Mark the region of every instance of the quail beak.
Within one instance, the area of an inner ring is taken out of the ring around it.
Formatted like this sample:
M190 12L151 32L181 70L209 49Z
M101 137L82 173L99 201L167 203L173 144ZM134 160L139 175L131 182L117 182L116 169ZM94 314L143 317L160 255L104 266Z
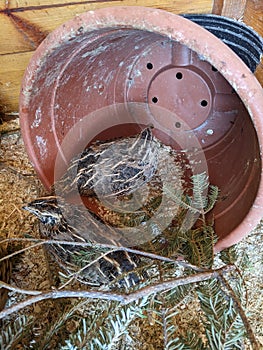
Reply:
M31 212L33 210L28 206L26 205L21 207L23 208L21 209L26 210Z

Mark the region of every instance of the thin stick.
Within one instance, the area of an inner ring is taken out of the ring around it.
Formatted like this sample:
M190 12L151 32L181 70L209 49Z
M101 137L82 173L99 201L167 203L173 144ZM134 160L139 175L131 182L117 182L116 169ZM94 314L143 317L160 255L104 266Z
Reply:
M1 262L5 260L11 258L16 255L24 252L30 249L40 246L44 244L43 242L39 242L37 243L19 250L5 256L0 259L0 263ZM8 239L1 241L0 243L2 243L6 241L8 241ZM40 240L35 240L38 241ZM15 240L17 240L16 238Z
M42 293L41 291L33 290L22 289L18 287L13 286L3 281L0 281L0 288L4 288L9 290L12 291L23 294L30 295L38 295Z
M51 291L45 292L39 294L31 297L8 308L1 311L0 314L0 319L1 319L28 306L40 301L49 299L68 298L83 298L102 299L118 301L123 304L128 304L141 298L154 294L169 290L178 286L199 282L213 278L218 278L221 272L225 271L229 271L235 267L233 266L225 266L217 270L209 271L178 278L172 279L168 281L154 284L143 288L129 294L122 294L107 292L80 290L74 291L76 290ZM5 284L5 288L9 288L7 284Z
M231 297L231 298L238 313L239 314L246 329L248 337L254 350L260 350L259 345L256 339L253 331L245 313L238 298L237 297L234 291L228 282L225 278L224 278L222 270L221 272L220 270L218 278L219 280L226 289L227 290L223 292Z
M13 241L32 242L39 242L27 248L24 248L13 253L5 256L0 259L0 262L25 251L32 248L46 244L52 244L61 245L59 244L68 245L85 247L89 247L106 248L112 249L115 251L124 251L147 257L148 258L156 260L160 260L166 262L170 262L175 263L186 268L190 268L198 272L211 271L208 269L200 268L184 261L174 259L143 251L126 247L120 246L116 246L108 244L96 244L88 242L79 242L65 241L51 240L24 238L11 238L0 241L0 245L2 243Z

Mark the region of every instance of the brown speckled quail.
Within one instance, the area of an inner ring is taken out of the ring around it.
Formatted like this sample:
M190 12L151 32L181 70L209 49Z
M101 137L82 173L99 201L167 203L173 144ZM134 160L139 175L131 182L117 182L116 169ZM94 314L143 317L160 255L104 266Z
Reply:
M88 212L85 208L70 204L54 196L50 196L36 199L22 208L36 215L40 222L40 230L42 238L46 238L60 241L83 242L99 242L101 236L101 242L107 242L113 244L118 240L118 230L112 228L106 225L92 213ZM119 285L130 286L138 282L140 278L133 271L137 265L139 259L136 255L127 253L123 251L117 251L109 254L96 260L96 262L82 271L78 277L79 281L92 285L99 285L106 284L115 279L120 275L125 274L125 277L120 279ZM75 272L97 258L108 250L98 252L94 247L84 247L62 244L53 244L48 246L49 251L61 268L69 274Z
M61 194L70 192L76 189L81 195L86 196L96 195L100 197L106 197L128 195L132 193L151 180L157 168L160 143L152 134L152 127L147 127L141 131L139 135L109 141L95 142L83 151L81 155L75 157L71 162L65 174L55 185L55 191Z

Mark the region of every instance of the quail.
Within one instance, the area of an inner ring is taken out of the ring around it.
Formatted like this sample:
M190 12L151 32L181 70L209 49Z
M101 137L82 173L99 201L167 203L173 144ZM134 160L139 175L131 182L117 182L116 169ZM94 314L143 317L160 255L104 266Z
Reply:
M108 198L114 196L128 195L133 193L151 180L156 171L158 164L158 154L160 146L160 142L153 136L152 127L147 127L141 131L139 135L109 141L97 142L92 144L82 152L82 154L73 158L66 172L56 184L55 190L62 194L69 193L73 190L77 190L83 196L90 196L95 195Z
M117 230L106 225L97 218L94 214L88 213L85 208L75 205L70 204L61 199L54 196L37 198L23 208L36 216L40 222L40 229L41 237L49 239L61 241L82 242L99 242L101 237L101 241L105 243L105 240L112 243L116 241L118 234ZM99 252L91 246L83 247L74 245L67 245L62 243L48 245L48 250L61 268L69 274L79 271L81 267L87 266L92 260L96 260L96 262L80 272L77 278L80 281L92 285L104 285L116 279L120 276L118 285L128 287L135 284L139 281L139 277L134 271L140 259L134 254L129 254L124 251L116 251L99 258L98 257L107 251Z

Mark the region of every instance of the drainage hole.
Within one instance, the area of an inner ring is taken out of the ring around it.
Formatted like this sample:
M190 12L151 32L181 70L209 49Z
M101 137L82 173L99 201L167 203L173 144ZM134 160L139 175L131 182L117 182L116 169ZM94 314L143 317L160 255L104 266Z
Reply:
M104 89L104 85L100 84L98 88L98 92L101 94L103 93Z
M212 71L217 72L219 71L213 66L212 67Z
M158 98L157 97L153 97L152 100L153 103L157 103L158 102Z
M206 107L208 105L208 101L206 100L202 100L200 103L202 107Z
M175 125L176 128L180 128L181 127L181 123L180 122L176 122Z
M179 80L183 78L183 74L181 72L177 72L179 73L176 73L176 78Z
M153 69L153 64L149 62L149 64L148 62L146 66L148 67L146 68L150 70Z

